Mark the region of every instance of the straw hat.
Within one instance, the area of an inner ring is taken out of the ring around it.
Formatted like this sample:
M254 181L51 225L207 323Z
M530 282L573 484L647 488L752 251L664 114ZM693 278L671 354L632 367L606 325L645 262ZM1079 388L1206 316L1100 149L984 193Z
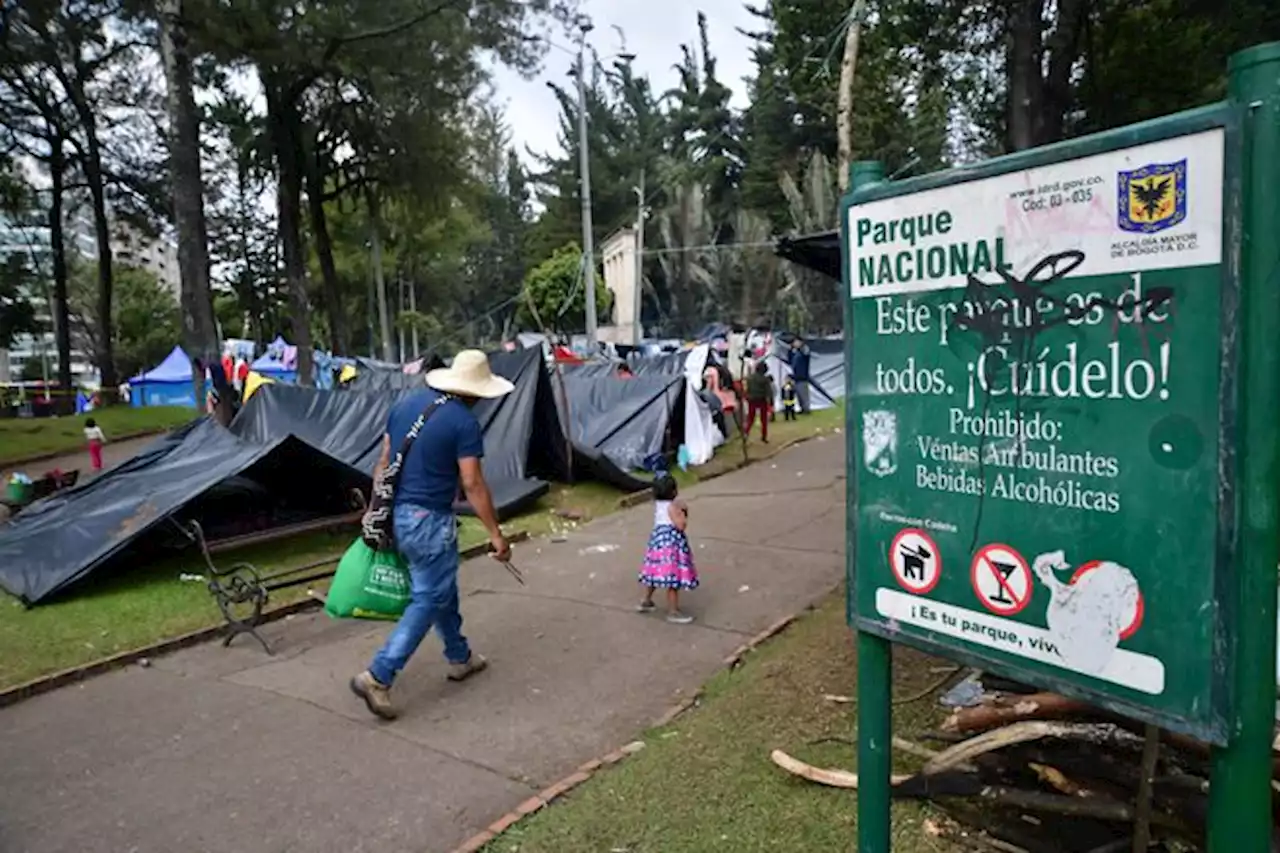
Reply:
M426 375L426 382L429 387L446 393L475 398L490 399L503 396L515 389L510 381L492 374L486 354L478 350L464 350L457 353L450 367L431 370Z

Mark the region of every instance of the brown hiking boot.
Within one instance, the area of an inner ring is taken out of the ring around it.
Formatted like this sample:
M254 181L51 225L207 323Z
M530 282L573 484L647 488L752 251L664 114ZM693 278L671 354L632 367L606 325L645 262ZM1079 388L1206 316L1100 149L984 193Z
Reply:
M472 675L487 669L487 659L478 654L472 653L468 660L463 663L449 665L448 677L449 681L459 682L468 678Z
M389 693L390 688L378 682L370 672L366 670L351 679L350 686L353 693L363 699L369 711L380 718L393 721L399 714L392 705Z

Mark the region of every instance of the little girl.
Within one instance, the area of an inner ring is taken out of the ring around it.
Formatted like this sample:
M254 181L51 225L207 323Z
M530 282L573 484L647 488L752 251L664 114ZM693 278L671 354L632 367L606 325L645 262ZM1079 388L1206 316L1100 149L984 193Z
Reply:
M103 431L98 427L94 418L88 418L85 422L84 434L87 442L91 462L91 466L94 471L101 471L103 467L102 448L106 440Z
M679 611L679 590L697 588L699 581L692 554L686 534L688 511L686 504L678 498L678 486L673 477L660 473L652 485L655 500L654 523L638 582L647 587L645 598L636 609L644 614L655 609L654 596L656 588L663 587L667 590L668 623L689 624L694 618Z

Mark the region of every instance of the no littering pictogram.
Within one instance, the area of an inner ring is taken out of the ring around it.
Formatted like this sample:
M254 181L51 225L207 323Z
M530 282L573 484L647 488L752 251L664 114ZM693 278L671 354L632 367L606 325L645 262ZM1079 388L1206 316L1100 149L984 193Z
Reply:
M1009 546L1001 544L990 544L980 549L974 556L971 567L971 580L975 593L980 601L989 611L1002 616L1012 616L1025 608L1032 597L1033 583L1029 565L1023 556Z
M1142 625L1145 610L1144 601L1141 591L1139 591L1135 607L1126 627L1119 635L1119 639L1123 641L1132 637ZM1081 565L1071 577L1069 584L1075 584L1083 575L1101 566L1101 561L1093 560Z
M905 528L894 537L889 551L890 563L897 582L910 593L926 594L936 586L941 574L941 557L937 545L928 534L917 528Z

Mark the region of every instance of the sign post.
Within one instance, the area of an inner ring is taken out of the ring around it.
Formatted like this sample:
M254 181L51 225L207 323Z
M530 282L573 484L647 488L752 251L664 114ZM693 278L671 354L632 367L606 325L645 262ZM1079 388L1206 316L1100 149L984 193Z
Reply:
M1277 441L1280 407L1276 389L1280 376L1280 356L1274 341L1280 326L1280 129L1280 42L1248 49L1232 57L1229 67L1229 99L1243 109L1243 138L1239 261L1242 280L1239 439L1239 540L1232 583L1228 590L1237 627L1236 644L1229 662L1236 699L1227 744L1214 751L1208 824L1209 851L1267 849L1271 832L1271 759L1275 712L1276 608L1276 570L1280 555L1276 493L1280 462Z
M886 183L879 163L855 163L841 213L846 283L849 615L859 634L859 849L865 853L889 851L891 642L903 642L1214 744L1210 850L1261 849L1269 838L1280 479L1280 355L1273 343L1280 321L1280 52L1276 43L1233 56L1228 102L935 175Z

